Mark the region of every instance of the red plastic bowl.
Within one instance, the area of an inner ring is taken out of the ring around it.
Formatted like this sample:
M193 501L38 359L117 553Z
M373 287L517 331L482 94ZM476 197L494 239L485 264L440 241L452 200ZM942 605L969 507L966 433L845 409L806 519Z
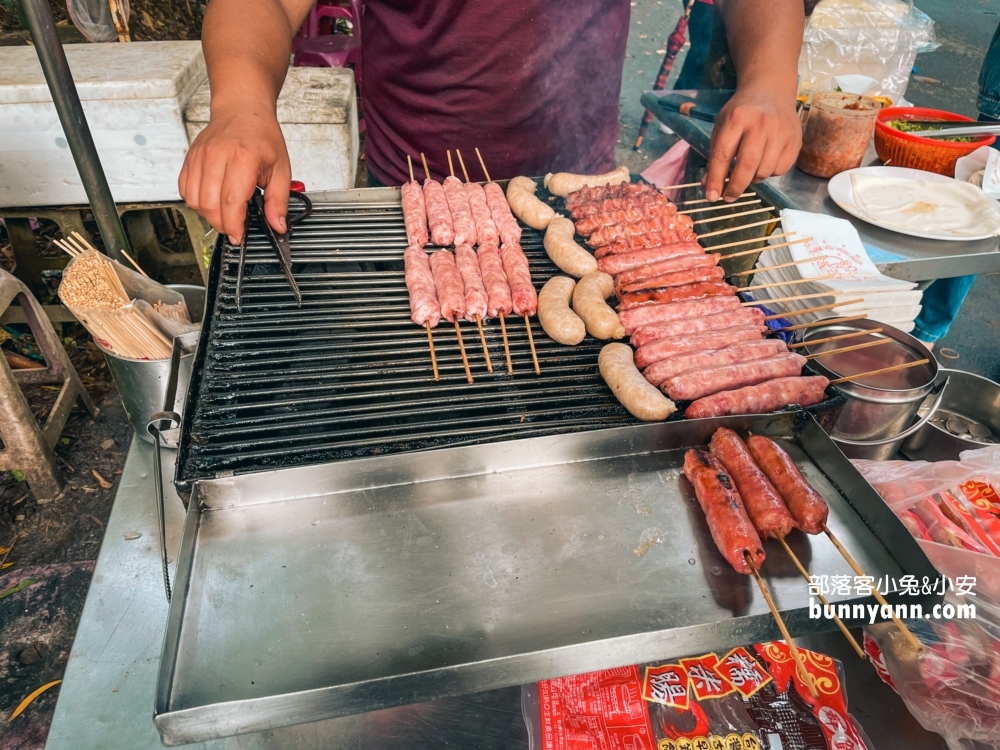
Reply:
M892 166L920 169L954 177L955 161L983 146L991 146L996 140L996 135L981 136L970 142L952 142L920 136L914 133L896 130L886 123L895 119L914 120L977 122L970 118L941 110L915 107L897 107L881 110L876 119L874 138L876 151L880 159Z

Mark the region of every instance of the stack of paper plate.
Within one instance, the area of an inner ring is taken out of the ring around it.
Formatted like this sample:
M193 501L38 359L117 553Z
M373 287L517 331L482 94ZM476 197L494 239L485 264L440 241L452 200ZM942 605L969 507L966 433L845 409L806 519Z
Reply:
M752 285L780 282L791 283L752 292L759 301L803 295L829 293L829 295L773 304L776 310L791 312L829 304L840 303L833 309L796 315L793 323L809 322L824 317L866 314L870 319L910 331L921 308L921 291L916 289L916 284L891 278L879 272L867 254L857 232L850 222L830 216L787 209L782 211L783 232L796 232L792 237L775 240L772 244L808 237L809 241L764 251L756 265L761 268L797 261L806 261L794 266L756 273ZM833 276L822 281L808 282L809 278ZM809 262L812 257L821 259Z

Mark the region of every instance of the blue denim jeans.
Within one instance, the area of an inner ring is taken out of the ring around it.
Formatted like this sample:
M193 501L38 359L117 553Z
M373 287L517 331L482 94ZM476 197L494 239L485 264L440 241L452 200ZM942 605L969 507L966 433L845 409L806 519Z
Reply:
M979 95L977 101L977 109L984 115L993 120L1000 120L1000 25L998 25L990 44L980 72L979 81Z
M935 280L924 292L922 299L922 310L916 319L913 335L921 341L932 343L945 336L958 313L977 276L962 276Z

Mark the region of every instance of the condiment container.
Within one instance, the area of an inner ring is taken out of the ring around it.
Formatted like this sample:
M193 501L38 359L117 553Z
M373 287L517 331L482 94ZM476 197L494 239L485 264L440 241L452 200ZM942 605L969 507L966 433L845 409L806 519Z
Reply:
M803 145L796 164L799 169L808 174L821 178L826 178L861 165L869 141L874 131L876 117L882 105L872 97L838 92L822 92L813 97L803 134Z

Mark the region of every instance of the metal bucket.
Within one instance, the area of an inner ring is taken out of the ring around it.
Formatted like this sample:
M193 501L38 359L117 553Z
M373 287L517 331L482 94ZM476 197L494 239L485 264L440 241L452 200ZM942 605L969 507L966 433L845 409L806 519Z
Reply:
M881 339L891 339L890 343L819 357L810 361L810 367L831 380L928 358L930 363L836 385L849 398L830 435L848 457L887 461L895 455L904 439L932 418L940 403L944 382L934 384L938 371L937 361L922 343L910 335L888 325L868 320L861 320L841 324L834 323L809 329L801 340L808 342L868 330L870 334L803 347L805 354L813 354L845 348ZM924 415L913 425L913 419L921 405L932 392L937 395Z
M910 459L931 461L958 460L962 451L976 449L1000 442L1000 384L983 377L967 372L941 368L937 380L950 379L943 391L940 406L935 416L923 425L902 444L902 453ZM920 410L921 415L932 405L928 402Z
M184 347L179 362L175 399L173 404L165 404L172 359L154 360L140 360L120 357L102 348L110 371L122 400L129 422L138 436L149 443L153 443L153 437L147 432L147 425L154 414L163 411L181 412L186 395L194 354L194 347L188 339L196 343L198 333L177 337ZM205 288L192 285L166 285L184 296L190 315L195 322L201 322L204 314Z

